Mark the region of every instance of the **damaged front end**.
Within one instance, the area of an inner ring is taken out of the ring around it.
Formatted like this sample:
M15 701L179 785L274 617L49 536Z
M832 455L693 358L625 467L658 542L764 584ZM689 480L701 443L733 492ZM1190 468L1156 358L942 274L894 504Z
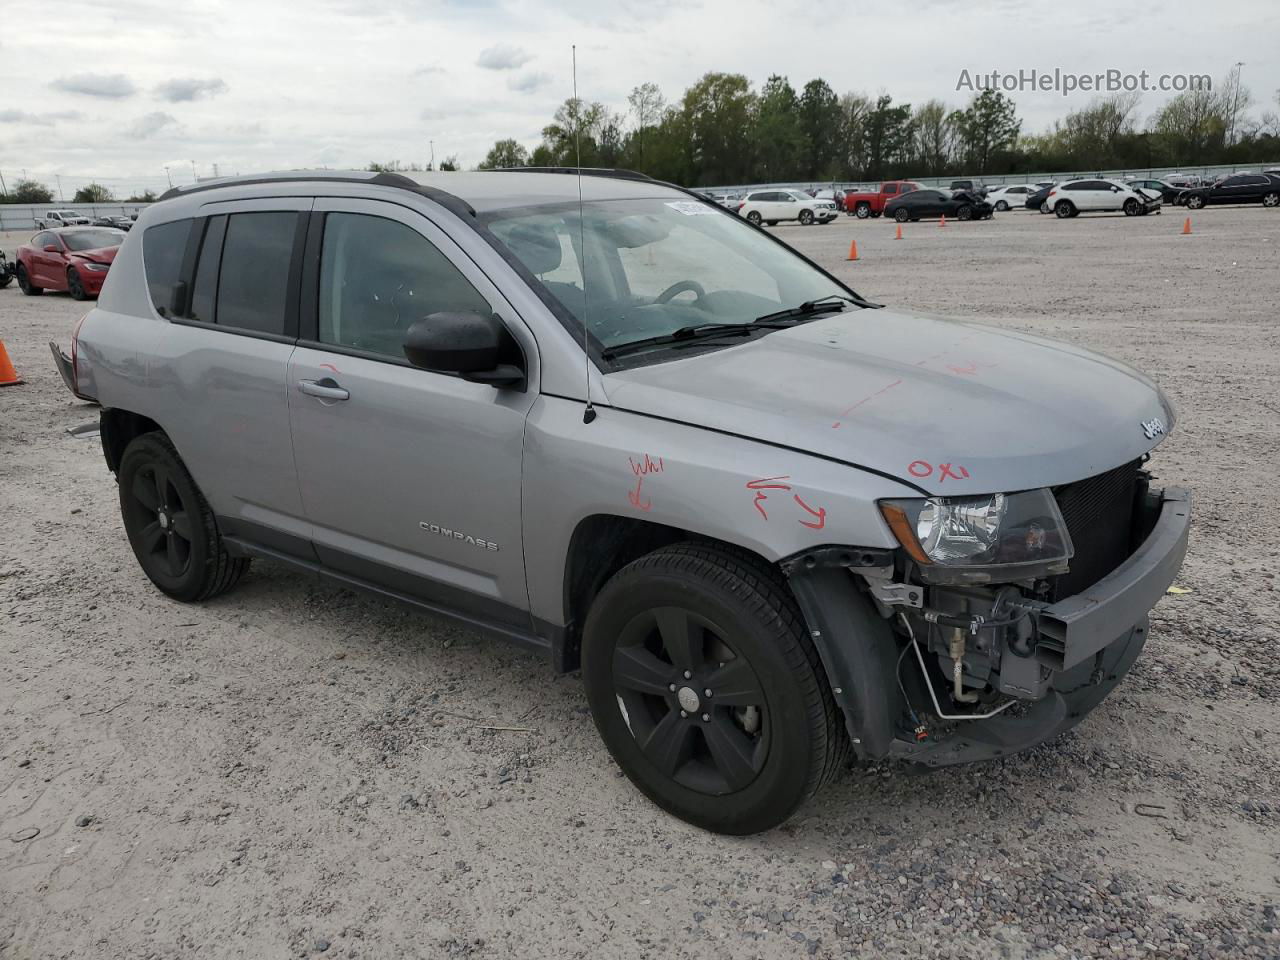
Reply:
M893 757L931 768L1012 754L1050 739L1073 726L1107 696L1128 671L1146 642L1148 613L1176 578L1187 548L1190 496L1182 489L1152 490L1150 474L1136 461L1092 478L1049 490L952 501L885 502L881 507L903 550L826 547L791 557L783 564L819 652L858 755L866 761Z

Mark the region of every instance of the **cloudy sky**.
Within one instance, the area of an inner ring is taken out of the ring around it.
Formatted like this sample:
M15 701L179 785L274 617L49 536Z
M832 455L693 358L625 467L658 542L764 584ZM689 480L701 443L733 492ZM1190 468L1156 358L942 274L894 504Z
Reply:
M970 94L955 88L962 71L1060 70L1083 74L1107 71L1224 75L1236 61L1244 61L1243 78L1258 102L1252 111L1279 110L1274 100L1280 81L1280 4L1272 0L1231 0L1215 4L1170 0L1155 7L1091 0L1074 3L932 0L916 5L742 0L555 0L398 0L376 10L360 0L314 0L306 5L275 0L210 0L178 5L169 0L58 0L57 21L69 29L0 31L0 173L10 185L23 172L52 184L60 173L65 192L94 177L118 192L158 186L213 174L308 166L365 166L370 160L416 162L456 154L465 167L478 163L494 140L511 135L532 147L557 104L571 93L570 44L578 44L580 95L623 110L629 89L654 80L672 100L707 70L743 72L758 86L772 73L786 74L797 88L817 75L838 91L884 92L911 103L937 96L959 106ZM1026 131L1037 132L1093 94L1014 93ZM1169 95L1150 92L1141 106L1145 117Z

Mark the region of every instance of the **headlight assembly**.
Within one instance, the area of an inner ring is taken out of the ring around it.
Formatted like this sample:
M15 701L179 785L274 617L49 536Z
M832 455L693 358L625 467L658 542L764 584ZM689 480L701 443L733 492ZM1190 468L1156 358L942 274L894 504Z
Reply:
M1049 490L1041 489L1009 494L996 494L972 497L887 500L880 503L881 512L904 550L919 564L921 576L930 583L976 583L1022 579L1064 573L1075 550L1056 502Z
M78 265L91 272L106 272L109 268L108 264L93 262L83 262Z

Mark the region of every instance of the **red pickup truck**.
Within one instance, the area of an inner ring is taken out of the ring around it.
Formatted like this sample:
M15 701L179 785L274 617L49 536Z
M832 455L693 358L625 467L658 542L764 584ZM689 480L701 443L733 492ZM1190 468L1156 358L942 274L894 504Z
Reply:
M846 213L860 218L879 217L883 212L885 205L899 195L921 189L921 184L913 181L884 181L877 192L846 192L844 200Z

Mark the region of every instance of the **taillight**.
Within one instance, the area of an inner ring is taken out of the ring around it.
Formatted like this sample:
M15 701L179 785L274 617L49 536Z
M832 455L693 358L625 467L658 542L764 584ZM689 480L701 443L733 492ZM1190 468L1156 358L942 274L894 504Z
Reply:
M739 211L746 205L746 201L740 201L737 206L737 210Z
M78 337L82 326L89 314L85 313L74 325L71 340L71 368L73 387L73 393L79 395L78 380Z

